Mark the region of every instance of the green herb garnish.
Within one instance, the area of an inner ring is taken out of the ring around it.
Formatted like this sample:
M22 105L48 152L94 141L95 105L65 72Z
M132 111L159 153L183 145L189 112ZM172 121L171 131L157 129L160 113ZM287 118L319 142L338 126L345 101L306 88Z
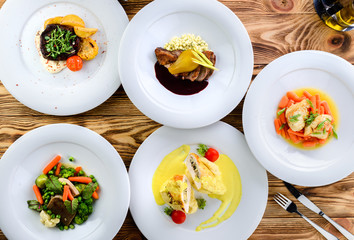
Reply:
M323 121L319 124L318 125L316 128L318 130L320 130L324 125L327 120L327 119Z
M285 112L286 108L281 109L280 111L278 111L277 115L280 116L281 114Z
M89 199L97 188L98 187L98 183L96 182L97 183L90 182L90 183L86 185L86 186L82 192L82 198L85 199Z
M332 129L333 133L333 135L337 140L338 138L338 137L337 133L334 128L334 125Z
M46 56L52 56L50 57L56 58L61 54L70 54L75 52L75 51L72 46L75 41L77 36L70 31L64 30L62 30L58 25L56 30L55 28L51 33L50 38L49 36L45 36L46 43L45 46L46 49L49 54Z
M45 185L47 189L53 192L58 194L62 193L62 184L59 182L58 177L51 175L50 175L48 179L45 181Z
M290 117L289 121L291 122L295 122L299 121L298 118L299 116L300 118L301 114L297 114L295 115L291 117Z
M279 130L282 130L286 125L287 124L282 124L279 128Z
M205 144L199 144L197 150L200 155L204 157L206 152L207 152L208 148Z
M64 206L65 204L67 211L68 209L68 212L72 214L75 213L78 207L78 200L79 199L75 198L71 201L67 200L64 202Z
M28 200L27 203L28 204L28 208L36 211L41 212L43 208L43 206L36 200Z
M311 107L312 108L314 108L314 106L311 100L307 99L306 100L309 104Z
M310 125L315 119L319 114L317 113L312 113L312 112L307 116L305 118L305 123L306 125Z
M173 209L170 207L165 207L164 209L164 213L169 216L171 216Z
M195 199L197 200L198 208L200 209L204 209L206 205L206 200L202 198L198 198L200 199Z

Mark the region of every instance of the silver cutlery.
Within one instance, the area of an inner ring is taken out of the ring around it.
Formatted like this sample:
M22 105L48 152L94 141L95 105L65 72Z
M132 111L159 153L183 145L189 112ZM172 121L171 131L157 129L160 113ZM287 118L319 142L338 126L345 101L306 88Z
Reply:
M297 208L296 204L291 201L291 200L287 198L283 195L279 193L277 193L273 198L280 206L286 210L291 213L296 213L302 217L304 219L310 224L327 239L330 240L339 240L339 239L319 226L313 222L297 210Z
M285 186L288 188L288 189L294 196L296 198L305 206L309 209L323 217L329 222L340 232L348 239L350 240L354 240L354 235L353 235L348 231L345 229L340 225L334 221L320 210L320 209L305 196L300 192L292 185L284 181Z

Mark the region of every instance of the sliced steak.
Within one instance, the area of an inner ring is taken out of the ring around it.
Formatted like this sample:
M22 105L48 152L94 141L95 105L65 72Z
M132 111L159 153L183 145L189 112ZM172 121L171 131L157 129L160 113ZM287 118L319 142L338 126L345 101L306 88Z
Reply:
M48 43L45 39L46 36L50 37L52 32L53 31L59 27L62 30L69 31L75 35L75 33L73 27L56 24L48 24L45 30L41 33L40 38L40 49L44 59L59 61L60 60L65 60L74 55L76 55L79 50L80 46L80 38L78 37L75 38L75 41L72 42L73 51L69 53L64 53L60 54L55 58L52 57L45 46Z
M158 47L158 48L155 49L155 54L158 61L160 65L164 65L166 67L167 64L171 64L176 61L178 57L180 53L179 51L169 51L163 48ZM177 54L178 52L179 54Z
M179 77L182 79L187 79L191 81L201 81L206 80L212 75L213 71L212 69L204 67L200 65L196 68L196 69L190 72L185 72L177 74L174 74L175 77ZM155 49L155 53L157 60L159 64L164 66L167 68L177 60L179 56L182 52L181 50L170 51L159 47ZM203 51L204 54L215 66L216 58L215 54L211 51Z
M76 213L73 214L69 213L65 205L64 204L63 199L61 195L57 195L53 197L52 197L48 204L48 209L52 211L53 214L62 216L61 217L60 220L63 225L68 226L72 221L76 214Z
M216 59L216 55L211 51L205 51L203 52L206 56L213 64L215 67ZM209 70L209 71L207 75L204 79L205 80L206 80L213 74L214 70L210 69Z

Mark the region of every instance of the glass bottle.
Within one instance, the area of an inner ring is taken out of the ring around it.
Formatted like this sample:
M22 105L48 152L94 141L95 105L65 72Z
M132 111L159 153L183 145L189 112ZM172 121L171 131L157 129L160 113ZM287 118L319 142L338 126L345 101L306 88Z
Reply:
M348 31L354 29L354 0L340 0L342 1L334 0L314 0L314 4L316 11L325 24L334 29L338 31Z

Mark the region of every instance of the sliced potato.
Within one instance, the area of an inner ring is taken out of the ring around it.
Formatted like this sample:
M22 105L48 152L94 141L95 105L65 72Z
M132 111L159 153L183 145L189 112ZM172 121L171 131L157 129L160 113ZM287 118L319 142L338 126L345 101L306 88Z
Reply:
M89 38L83 38L80 45L80 49L78 53L78 56L82 58L84 60L91 60L95 58L98 53L98 51L99 49L97 44L93 39Z
M87 28L76 26L75 25L74 30L76 35L81 38L87 38L91 36L97 32L99 30L96 28Z
M61 25L65 25L74 27L77 26L81 27L85 27L85 23L84 22L80 17L76 15L71 14L69 15L64 16L60 23Z
M59 17L50 18L45 21L44 26L44 30L48 24L60 24L63 18L62 16L57 16Z

